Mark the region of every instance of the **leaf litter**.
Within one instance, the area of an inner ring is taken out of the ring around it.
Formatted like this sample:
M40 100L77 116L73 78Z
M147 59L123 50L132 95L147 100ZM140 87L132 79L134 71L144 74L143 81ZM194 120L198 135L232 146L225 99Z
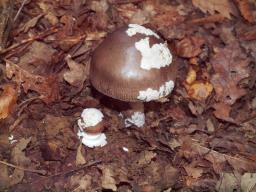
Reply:
M255 25L256 5L254 1L244 0L231 0L215 1L193 0L189 1L179 0L174 1L158 0L135 0L39 1L26 1L13 25L9 40L8 46L0 52L0 163L0 189L7 191L126 191L229 191L256 191L256 128L255 97L256 93L255 64L256 41ZM175 60L179 67L175 90L170 97L161 104L148 104L146 108L147 124L143 130L134 128L124 128L119 112L114 108L115 102L99 94L91 87L88 79L91 55L93 51L106 36L117 28L129 23L144 24L156 30L169 44L176 56ZM108 144L103 148L90 149L83 146L77 137L77 122L82 110L87 107L101 108L106 117ZM21 2L16 1L15 8L17 12Z

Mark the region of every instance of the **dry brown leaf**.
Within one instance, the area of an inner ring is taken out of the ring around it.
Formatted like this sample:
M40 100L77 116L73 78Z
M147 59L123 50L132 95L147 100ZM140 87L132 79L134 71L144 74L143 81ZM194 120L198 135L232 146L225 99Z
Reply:
M14 148L13 147L11 155L12 157L12 161L14 164L19 165L28 166L30 164L30 160L29 158L25 156L25 152L23 151L27 146L30 142L31 141L31 137L26 139L24 138L20 139L16 144Z
M187 91L190 98L201 101L207 99L211 94L213 90L213 87L211 83L205 82L195 81L194 83L190 85L186 84L185 83L185 87Z
M191 24L202 25L212 23L220 23L224 21L225 20L225 16L224 18L221 14L213 14L215 15L205 16L207 17L193 19L189 22L191 22Z
M228 105L224 103L215 103L213 106L214 110L215 108L214 114L217 118L230 122L234 122L234 119L230 117L230 113L231 109L230 105Z
M58 22L59 21L57 16L56 15L54 11L54 9L53 5L42 1L41 1L37 2L37 3L42 10L45 15L44 14L44 18L46 18L52 25L56 25Z
M178 56L186 58L192 58L198 56L202 51L201 46L205 43L204 39L198 36L193 36L191 37L187 37L179 41L175 44L175 48L178 55Z
M241 176L237 174L236 175L232 173L222 173L220 177L220 179L217 183L216 186L216 190L219 192L231 192L239 190L240 186L239 185L239 180Z
M56 50L54 49L49 45L45 43L38 41L34 41L29 47L25 53L25 54L20 57L19 62L17 65L23 69L35 75L44 75L49 73L49 68L51 68L53 58L56 53Z
M8 116L13 110L16 104L17 99L18 95L18 93L16 89L16 86L9 84L8 84L3 87L3 92L0 96L0 119L4 119L4 118L8 117Z
M114 177L114 173L113 169L109 166L101 166L102 173L101 184L104 189L109 189L115 191L117 191L117 186L116 186L117 184Z
M83 146L81 142L78 148L77 147L76 161L76 165L79 166L77 165L82 165L86 163L86 161L83 155L82 151L81 151Z
M246 20L250 23L253 23L255 19L254 18L251 10L250 9L250 5L248 0L236 0L236 1L238 5L239 11L240 9L241 14L244 18Z
M180 152L184 154L185 157L192 157L200 155L202 157L206 159L211 162L215 171L215 172L219 173L223 171L222 169L223 165L227 162L232 166L234 170L236 170L240 172L246 171L250 171L255 172L256 170L256 162L250 160L243 157L238 156L232 156L227 154L223 154L214 150L208 148L201 145L201 144L196 141L189 138L183 138L184 143L183 141L182 147Z
M215 72L211 79L211 83L213 84L216 94L216 100L230 105L235 103L237 99L241 97L246 94L246 91L238 86L238 83L243 79L249 76L249 71L247 67L250 61L246 54L245 54L237 43L232 43L226 47L218 50L214 57L210 61L212 65Z
M31 136L30 138L26 139L23 138L18 141L15 146L12 150L11 155L11 160L14 164L14 165L23 167L25 168L29 166L30 162L31 162L29 158L25 156L25 152L23 151L27 146L31 140ZM5 165L1 166L0 167L1 172L0 176L2 182L2 179L6 182L5 185L10 186L17 184L21 182L24 176L24 170L18 169L16 167L10 176L8 172L6 172L7 168L7 166L3 166Z
M92 192L91 188L92 182L92 177L89 175L83 175L85 176L77 175L72 175L70 179L70 183L71 187L75 188L75 191L80 192Z
M52 76L45 77L37 75L34 75L24 70L17 65L13 63L10 61L6 61L6 73L7 77L11 79L17 83L19 85L23 87L25 92L28 92L28 90L32 90L35 91L40 94L40 98L46 103L50 103L57 100L59 97L59 90L57 78L58 77Z
M70 55L69 54L66 58L66 61L70 69L70 71L66 71L63 75L64 79L70 84L73 86L78 87L82 87L85 80L88 78L89 74L89 70L88 66L90 65L85 66L81 64L79 64L73 60L72 59Z
M256 173L246 173L242 176L241 181L241 188L243 192L251 192L256 191Z
M24 26L19 29L19 32L22 32L27 33L29 29L34 28L32 27L36 27L35 26L42 17L44 14L41 14L31 19L27 22L24 24Z
M202 12L206 13L208 12L212 15L214 15L216 11L221 14L225 17L231 19L231 15L236 15L236 14L229 0L220 0L222 1L216 0L192 0L192 2L194 6L199 8Z
M142 167L150 163L154 157L156 157L157 154L151 151L142 151L138 156L138 160L136 162L138 167Z
M191 67L190 66L188 73L187 72L186 83L188 84L192 84L196 79L197 75L195 70Z
M197 168L190 165L186 165L188 166L184 166L184 168L186 171L188 175L189 176L190 176L195 179L197 179L202 176L203 172L203 169L201 168Z

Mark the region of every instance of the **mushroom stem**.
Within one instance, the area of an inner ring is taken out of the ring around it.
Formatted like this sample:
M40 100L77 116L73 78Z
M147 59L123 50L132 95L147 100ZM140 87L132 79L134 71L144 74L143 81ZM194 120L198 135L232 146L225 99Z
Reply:
M125 127L129 127L133 125L137 126L138 127L143 127L143 126L145 123L144 105L142 102L141 102L131 102L129 103L130 109L124 112L125 122L124 120L125 126Z
M140 112L144 113L144 103L142 102L130 102L129 105L132 111L135 112Z

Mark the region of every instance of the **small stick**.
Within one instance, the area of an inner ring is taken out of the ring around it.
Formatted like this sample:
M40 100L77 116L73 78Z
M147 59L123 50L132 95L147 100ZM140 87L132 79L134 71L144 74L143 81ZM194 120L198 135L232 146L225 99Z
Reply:
M43 32L38 35L34 37L29 38L21 41L21 42L14 44L11 46L5 49L1 50L0 51L0 55L8 52L18 47L27 43L29 43L35 40L40 39L44 37L52 34L58 32L59 29L55 28L52 28L48 30Z
M0 160L0 163L10 167L16 168L24 171L36 173L43 175L46 175L47 171L43 170L38 170L25 168L18 166L12 164L7 162L3 161Z

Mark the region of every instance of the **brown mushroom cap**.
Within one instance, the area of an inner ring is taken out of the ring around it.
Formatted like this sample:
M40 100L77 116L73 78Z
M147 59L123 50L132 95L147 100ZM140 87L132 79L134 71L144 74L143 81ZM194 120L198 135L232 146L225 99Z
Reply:
M139 101L138 98L139 92L149 88L157 90L168 81L173 80L174 82L176 71L175 66L172 62L170 65L157 69L153 68L147 71L140 66L142 57L141 52L135 47L135 43L145 38L149 37L150 48L155 44L166 43L161 38L157 38L153 35L147 36L147 35L138 33L132 36L128 36L126 30L130 27L126 26L119 29L108 35L96 49L93 55L90 70L90 79L93 86L100 92L112 98L128 102Z

